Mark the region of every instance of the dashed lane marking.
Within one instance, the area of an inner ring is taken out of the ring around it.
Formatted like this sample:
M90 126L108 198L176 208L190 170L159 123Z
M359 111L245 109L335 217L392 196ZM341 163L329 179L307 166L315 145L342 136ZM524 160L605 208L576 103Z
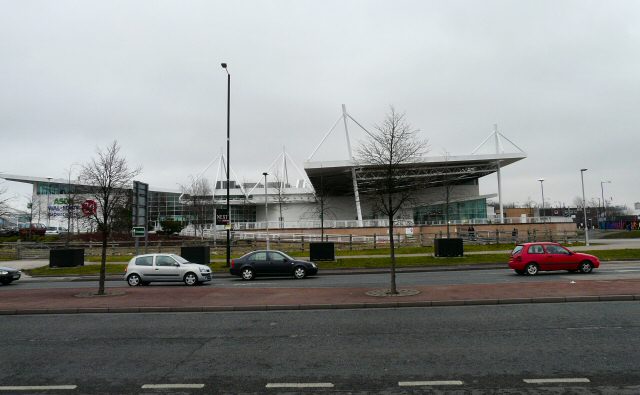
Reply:
M49 385L45 386L0 386L0 391L36 391L57 390L75 390L77 387L77 385Z
M441 380L439 381L409 381L399 382L398 385L402 387L405 386L446 386L459 385L463 385L463 381L457 380Z
M539 384L560 383L590 383L590 380L587 378L544 378L542 379L523 379L524 382L528 384Z
M333 388L335 384L331 383L268 383L265 388Z
M204 388L206 384L145 384L140 388L145 389L197 389Z

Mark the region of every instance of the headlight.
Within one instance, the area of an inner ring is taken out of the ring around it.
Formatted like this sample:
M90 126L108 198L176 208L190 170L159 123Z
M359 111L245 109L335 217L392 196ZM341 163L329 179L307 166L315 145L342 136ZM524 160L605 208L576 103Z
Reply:
M201 273L207 273L209 272L209 268L201 267L199 269Z
M6 275L10 273L7 271L0 271L0 275Z
M313 268L317 268L316 264L312 262L311 261L311 265Z

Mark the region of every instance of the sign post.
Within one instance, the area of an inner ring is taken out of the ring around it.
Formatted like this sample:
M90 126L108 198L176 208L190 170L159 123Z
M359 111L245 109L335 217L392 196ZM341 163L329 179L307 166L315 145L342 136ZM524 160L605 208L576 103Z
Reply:
M148 233L146 229L148 222L148 184L137 181L133 181L132 206L132 225L133 227L132 234L135 239L136 256L139 254L139 237L145 237L145 253L147 252L148 246Z

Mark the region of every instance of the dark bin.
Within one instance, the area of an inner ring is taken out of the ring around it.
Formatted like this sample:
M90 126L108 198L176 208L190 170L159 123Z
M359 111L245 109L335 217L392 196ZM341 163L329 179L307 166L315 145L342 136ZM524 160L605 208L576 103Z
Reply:
M435 239L434 244L434 251L436 257L463 257L463 240L460 238L451 238L449 239Z
M49 256L49 267L65 267L84 266L84 249L51 249Z
M181 251L180 255L184 258L190 262L205 265L209 265L210 261L210 246L190 246L188 247L181 247Z
M335 247L333 242L314 242L310 244L310 261L335 261Z

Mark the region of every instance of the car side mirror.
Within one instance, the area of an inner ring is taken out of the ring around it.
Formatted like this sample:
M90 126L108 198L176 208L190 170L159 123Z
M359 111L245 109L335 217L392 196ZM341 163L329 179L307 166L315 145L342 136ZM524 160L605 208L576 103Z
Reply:
M179 263L175 263L174 266L176 267L180 267L180 264Z

